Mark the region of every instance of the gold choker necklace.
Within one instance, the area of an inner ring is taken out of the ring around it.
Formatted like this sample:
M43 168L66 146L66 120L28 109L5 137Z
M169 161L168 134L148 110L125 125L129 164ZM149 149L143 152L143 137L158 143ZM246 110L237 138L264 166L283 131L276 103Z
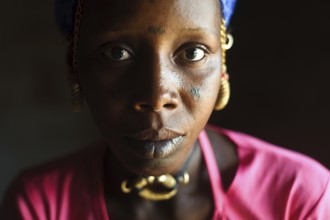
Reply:
M188 172L186 172L189 164L193 157L194 153L198 147L195 144L192 149L187 160L185 162L181 170L175 175L166 174L159 176L140 176L135 179L125 180L121 183L121 191L127 194L133 192L134 192L142 198L149 200L156 201L161 201L170 199L176 195L178 191L179 185L188 185L190 178Z
M140 197L149 200L156 201L160 201L167 200L173 197L177 194L178 190L178 183L185 185L189 183L189 174L186 172L179 172L177 175L173 176L169 174L159 176L155 176L139 177L135 180L131 181L124 180L121 185L121 188L124 193L130 193L135 191Z

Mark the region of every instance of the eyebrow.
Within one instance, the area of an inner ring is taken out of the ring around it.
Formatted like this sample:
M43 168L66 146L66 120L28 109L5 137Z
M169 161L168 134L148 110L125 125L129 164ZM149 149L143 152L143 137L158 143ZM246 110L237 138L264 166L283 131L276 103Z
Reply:
M177 29L176 31L180 33L184 32L203 33L209 33L216 37L219 37L220 35L220 29L219 32L206 28L183 28L181 29ZM146 29L146 33L147 32L154 35L162 35L166 33L166 29L162 27L158 26L150 26ZM125 29L119 28L115 28L113 29L105 31L108 33L127 33L132 31L132 29L128 29L124 28Z
M216 32L212 30L205 28L184 28L179 30L182 32L184 31L195 32L207 32L213 35L218 36L220 35L220 29L219 32Z
M206 32L211 33L211 34L216 36L217 38L220 34L220 30L219 33L205 28L182 28L184 29L179 29L179 32L186 32L184 31L193 32ZM157 26L150 26L147 28L147 32L156 35L161 35L165 33L165 28Z

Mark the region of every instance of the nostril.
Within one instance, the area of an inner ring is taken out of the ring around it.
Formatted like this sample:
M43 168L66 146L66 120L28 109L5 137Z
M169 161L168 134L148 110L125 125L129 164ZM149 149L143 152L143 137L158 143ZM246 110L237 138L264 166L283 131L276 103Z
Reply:
M177 106L177 105L172 103L168 103L163 106L163 107L167 109L172 110L176 108Z
M138 102L134 104L134 107L135 111L140 112L160 112L163 110L173 110L177 108L179 103L178 104L178 100L173 98L171 99L167 99L163 98L165 99L160 99L154 102Z
M139 103L134 106L135 110L139 112L143 112L152 110L152 107L149 105L145 103Z
M151 109L151 107L149 105L145 104L140 104L140 108L143 109L148 110L146 109Z

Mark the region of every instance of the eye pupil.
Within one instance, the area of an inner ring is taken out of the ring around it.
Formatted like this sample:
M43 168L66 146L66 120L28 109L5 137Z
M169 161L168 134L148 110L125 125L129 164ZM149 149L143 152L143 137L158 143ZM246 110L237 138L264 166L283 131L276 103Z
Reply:
M193 60L197 57L198 53L197 49L195 48L190 48L192 49L188 49L186 52L186 58L192 60Z
M189 61L193 62L197 62L201 60L205 57L205 53L204 50L203 50L199 48L188 48L188 49L184 51L184 58Z
M117 48L113 48L111 52L111 56L115 59L118 60L120 60L124 58L127 52L123 49L118 47Z

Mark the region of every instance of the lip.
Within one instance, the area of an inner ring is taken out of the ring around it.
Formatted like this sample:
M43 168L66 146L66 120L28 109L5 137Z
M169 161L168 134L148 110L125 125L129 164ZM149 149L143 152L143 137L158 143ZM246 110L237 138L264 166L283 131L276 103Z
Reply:
M154 130L156 129L148 129L132 134L127 136L127 138L139 141L153 141L155 142L160 141L164 141L174 139L177 137L182 136L184 136L184 134L180 132L175 131L171 129L161 128L163 129Z
M162 129L158 130L146 130L130 135L125 139L127 143L127 151L139 158L144 159L161 159L165 158L169 156L173 153L180 148L180 144L181 144L184 138L184 134L168 129Z

